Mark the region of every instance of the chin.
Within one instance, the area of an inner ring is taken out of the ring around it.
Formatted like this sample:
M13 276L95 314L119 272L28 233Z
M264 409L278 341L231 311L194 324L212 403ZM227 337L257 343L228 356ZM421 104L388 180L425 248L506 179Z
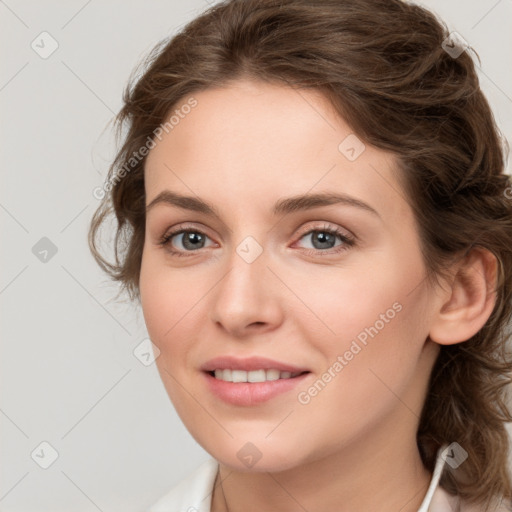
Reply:
M234 471L241 472L276 472L285 471L298 466L303 462L303 458L297 453L297 445L293 446L289 446L283 445L283 441L277 438L273 442L265 440L260 441L241 441L238 439L229 439L223 444L219 443L212 447L211 439L206 444L198 440L205 450L220 463Z

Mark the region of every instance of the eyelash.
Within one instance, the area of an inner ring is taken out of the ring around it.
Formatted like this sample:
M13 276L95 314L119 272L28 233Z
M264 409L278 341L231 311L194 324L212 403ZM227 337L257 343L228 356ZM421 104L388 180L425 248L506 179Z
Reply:
M307 249L305 251L307 255L315 256L322 254L332 255L342 253L355 245L355 238L349 237L336 227L331 227L326 225L321 228L317 228L311 229L301 234L298 240L300 240L307 235L320 232L325 233L339 237L343 244L334 249L329 250ZM188 251L181 251L172 249L172 244L170 243L173 237L179 234L192 233L197 233L205 237L209 237L205 233L198 229L194 228L183 228L179 225L176 229L163 235L158 242L158 245L163 247L173 256L186 257L198 252L200 250Z

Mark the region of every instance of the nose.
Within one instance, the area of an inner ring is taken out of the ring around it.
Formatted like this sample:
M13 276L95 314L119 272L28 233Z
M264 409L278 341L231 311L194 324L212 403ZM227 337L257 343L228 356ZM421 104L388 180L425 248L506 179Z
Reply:
M242 338L258 333L264 333L276 329L283 321L283 314L286 297L283 284L275 275L275 270L269 268L269 262L264 251L254 261L250 262L234 251L229 263L229 267L227 272L214 289L211 299L213 305L211 311L210 318L217 326L234 337Z

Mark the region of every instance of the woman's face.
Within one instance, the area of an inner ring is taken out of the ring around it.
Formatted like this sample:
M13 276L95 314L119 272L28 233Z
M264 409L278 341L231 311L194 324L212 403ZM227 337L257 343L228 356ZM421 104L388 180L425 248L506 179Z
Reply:
M193 436L216 459L233 468L271 471L292 468L353 447L391 450L397 443L413 445L428 378L439 347L427 339L436 298L427 284L413 212L399 184L392 155L369 146L364 147L319 93L248 81L237 81L231 85L194 94L194 108L175 108L179 114L148 155L145 170L147 221L140 280L142 308L150 337L161 353L156 361L164 385L180 417Z

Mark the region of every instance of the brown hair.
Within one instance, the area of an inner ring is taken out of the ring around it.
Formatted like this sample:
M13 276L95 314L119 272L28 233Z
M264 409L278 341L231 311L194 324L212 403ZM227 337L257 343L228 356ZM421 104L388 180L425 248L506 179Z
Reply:
M134 299L140 299L138 287L145 228L144 160L132 156L155 138L155 131L178 102L198 91L223 85L242 77L321 91L361 140L397 155L403 188L416 216L428 277L437 280L450 261L478 246L489 250L498 259L497 298L493 313L483 329L466 342L442 347L430 378L429 389L416 438L424 465L432 472L438 447L456 440L468 453L468 458L457 470L445 469L440 484L449 492L490 507L493 500L512 498L512 486L508 466L509 441L504 422L512 420L506 401L507 384L511 383L512 362L506 349L507 327L512 311L512 189L504 168L505 145L480 87L469 49L453 57L442 47L449 30L429 10L397 0L229 0L216 5L190 23L175 36L158 44L149 56L143 74L132 78L124 94L124 105L117 118L118 128L128 125L124 141L110 169L108 193L93 217L89 237L90 247L98 263ZM110 264L98 251L99 228L113 212L116 218L115 261Z

